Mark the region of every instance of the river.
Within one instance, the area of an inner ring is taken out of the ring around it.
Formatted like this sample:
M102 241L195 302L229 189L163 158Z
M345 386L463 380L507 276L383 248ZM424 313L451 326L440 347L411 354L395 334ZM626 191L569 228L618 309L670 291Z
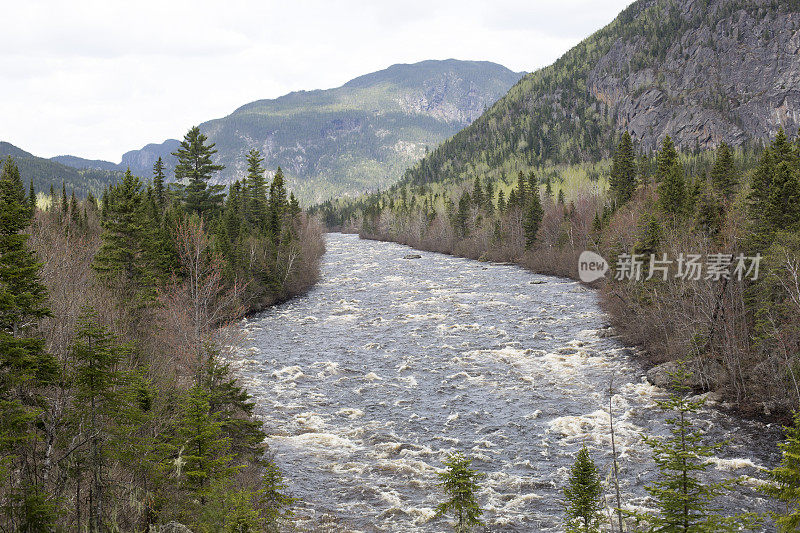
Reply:
M622 342L605 334L607 322L593 291L573 281L533 274L515 266L492 264L411 250L398 244L359 240L355 235L329 234L320 283L309 293L241 322L246 342L231 360L236 372L253 396L270 437L268 443L294 495L302 500L297 509L299 530L421 532L446 531L447 521L433 515L442 498L436 477L448 452L461 451L475 458L474 467L485 474L479 498L489 530L501 532L562 531L562 490L577 449L586 444L604 477L609 475L611 462L608 413L609 381L614 380L613 406L624 503L638 508L653 507L643 487L654 478L649 448L641 442L640 433L664 434L666 416L654 403L666 393L647 383L641 366ZM733 417L718 409L705 408L697 421L712 440L732 439L712 464L712 476L745 476L744 485L720 503L726 509L769 510L771 504L754 490L763 476L759 468L775 465L779 428ZM420 259L404 259L410 253L420 253Z

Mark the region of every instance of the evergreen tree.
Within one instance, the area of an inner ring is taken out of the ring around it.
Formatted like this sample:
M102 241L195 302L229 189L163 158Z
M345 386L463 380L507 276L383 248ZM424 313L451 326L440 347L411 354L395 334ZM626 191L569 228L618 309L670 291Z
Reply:
M289 200L289 212L292 219L298 215L302 212L299 202L295 196L292 191Z
M485 201L483 188L479 177L477 175L474 180L473 186L472 201L475 207L482 209Z
M583 446L577 456L569 477L568 485L564 490L566 501L566 514L567 532L572 533L599 533L602 516L601 511L603 507L601 499L602 491L600 478L596 467L585 446Z
M122 393L125 375L118 368L124 349L106 329L99 325L97 314L90 310L81 317L76 338L71 348L75 389L77 426L86 432L87 449L84 460L77 462L88 470L90 485L89 531L104 531L108 511L105 507L107 499L106 491L108 483L107 472L109 465L108 443L116 437L122 437L117 431L120 426L119 421L123 412L125 398Z
M532 248L536 241L538 232L543 218L544 212L541 202L538 187L530 194L530 199L525 209L524 228L527 249Z
M458 203L458 209L455 215L454 226L457 238L466 238L469 234L469 223L471 203L472 203L469 193L465 191L461 196Z
M504 191L502 189L498 191L497 208L497 210L501 213L505 212L506 210L506 203Z
M563 189L559 189L558 195L557 198L557 203L562 206L565 205L565 197Z
M727 492L732 483L728 481L714 482L700 477L709 467L708 458L712 456L721 448L721 444L703 445L703 434L693 426L691 418L703 405L705 401L688 399L689 390L684 384L689 375L683 367L673 377L677 393L673 393L668 400L657 401L660 408L674 414L665 421L670 427L668 436L662 437L642 437L653 452L653 457L659 472L657 480L646 488L656 503L659 513L632 513L648 523L652 532L703 533L711 531L739 531L741 526L745 530L753 518L746 515L731 517L722 517L713 506L713 500Z
M630 200L636 187L636 180L637 170L635 156L632 139L629 133L625 131L622 136L619 144L612 158L612 165L610 179L610 187L618 204L623 204Z
M193 126L186 134L177 151L172 154L177 157L178 162L175 168L176 181L186 180L183 201L188 212L202 215L212 213L221 206L224 186L208 184L214 172L222 170L225 166L213 164L212 157L218 151L214 149L215 143L206 144L207 139L206 135L202 134L197 126Z
M718 234L722 226L724 219L724 208L719 200L706 184L702 181L701 191L699 194L696 216L696 225L699 230L712 237Z
M449 499L437 507L437 515L441 516L453 511L455 515L454 532L459 533L467 533L475 526L484 524L479 517L484 514L477 501L476 493L479 489L477 481L483 475L470 468L472 461L459 453L450 455L444 462L447 471L438 474L441 486Z
M79 206L73 189L71 196L69 209L71 221L75 224L80 224L80 215Z
M153 185L156 202L160 209L164 209L166 200L165 195L165 186L164 188L165 176L164 172L165 166L161 157L159 156L153 167Z
M44 340L35 333L38 321L49 314L46 304L46 289L39 279L40 265L26 244L29 235L23 232L30 223L32 215L18 169L9 156L0 171L0 475L4 481L0 488L0 529L30 533L51 531L57 517L57 507L45 493L33 471L41 458L30 444L35 441L42 411L46 404L42 398L32 392L38 386L52 382L57 370L55 359L44 351Z
M279 166L270 186L268 208L269 218L268 229L275 243L280 241L284 215L288 207L286 190L282 171Z
M549 175L545 177L545 195L548 200L552 198L553 194L552 189L551 177Z
M65 183L62 181L61 204L62 216L66 217L68 210L68 201L66 193Z
M683 167L678 160L678 156L671 139L668 135L663 142L662 150L658 155L658 177L659 183L658 188L660 205L667 214L674 216L679 216L683 214L686 202L686 188Z
M776 524L781 532L794 532L800 530L800 412L795 412L793 426L784 428L786 435L785 441L779 444L782 454L782 458L780 464L770 472L770 477L774 484L765 486L765 492L785 504L785 510L774 514Z
M737 171L734 164L732 152L726 143L722 142L717 150L716 159L710 173L711 179L714 189L722 195L726 200L731 198L735 192L739 182Z
M776 166L764 214L768 222L774 230L796 228L800 220L800 179L797 171L788 161L780 161Z
M37 198L34 187L33 180L30 180L29 194L28 198L32 216L34 216L37 205Z
M243 192L245 196L243 199L243 206L248 210L248 221L258 227L263 231L269 228L271 221L271 216L267 201L267 190L264 175L264 169L262 166L263 158L258 150L252 149L247 156L248 171L246 184L243 188Z
M148 260L148 250L154 249L147 246L152 243L153 232L157 227L147 216L147 204L144 198L141 181L128 170L119 184L112 186L104 196L104 203L102 243L94 259L93 266L99 277L106 282L121 281L131 297L139 298L140 304L155 297L152 293L154 278L154 274Z

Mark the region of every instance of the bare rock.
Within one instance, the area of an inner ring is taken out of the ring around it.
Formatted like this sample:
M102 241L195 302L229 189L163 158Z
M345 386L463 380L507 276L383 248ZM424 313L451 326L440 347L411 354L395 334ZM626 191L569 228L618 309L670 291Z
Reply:
M689 374L685 385L695 390L717 390L727 379L727 373L723 365L714 360L693 361L685 366ZM681 364L676 361L670 361L654 367L647 372L647 379L651 384L663 388L671 388L674 384L674 374L680 371Z
M404 255L404 259L421 259L422 256L418 254L409 254L405 256Z

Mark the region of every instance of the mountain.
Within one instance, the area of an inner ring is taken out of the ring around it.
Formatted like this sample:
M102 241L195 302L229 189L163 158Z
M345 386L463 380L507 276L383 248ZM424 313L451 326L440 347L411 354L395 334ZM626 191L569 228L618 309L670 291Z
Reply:
M405 174L405 182L416 183L459 179L480 173L501 172L560 163L571 164L608 157L620 130L629 130L641 149L653 150L668 133L682 149L710 148L724 141L733 145L766 141L781 126L795 132L800 124L800 0L638 0L622 12L613 22L581 42L552 65L527 75L477 120L424 158Z
M523 75L493 63L450 59L398 65L356 78L335 89L292 92L276 99L259 100L240 107L228 116L200 124L200 129L216 144L218 161L227 167L217 176L220 182L229 182L245 176L245 156L251 148L259 149L265 157L264 167L271 170L281 166L287 176L290 187L306 204L341 195L353 195L393 183L401 177L404 170L433 148L480 116L495 100L503 95ZM122 167L130 166L135 173L149 177L156 157L163 157L170 172L175 163L171 154L179 141L169 140L160 145L150 145L123 155Z
M68 193L74 190L79 197L84 197L91 191L95 196L99 195L107 184L115 182L123 173L118 170L113 170L93 168L74 168L55 160L38 157L7 142L0 142L0 158L4 159L9 156L13 158L19 168L23 182L27 187L31 179L37 192L48 192L51 185L59 195L63 183ZM70 161L80 158L71 158Z
M75 156L67 155L51 157L50 160L73 168L80 169L114 170L121 170L119 165L112 162L101 160L90 160Z

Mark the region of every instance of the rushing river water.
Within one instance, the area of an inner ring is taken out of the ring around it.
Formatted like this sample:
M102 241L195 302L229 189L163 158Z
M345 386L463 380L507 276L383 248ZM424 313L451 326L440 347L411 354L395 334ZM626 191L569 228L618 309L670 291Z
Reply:
M448 452L461 451L475 458L474 466L485 474L480 499L490 531L562 531L562 490L576 451L586 443L604 476L609 472L611 454L607 408L609 382L613 376L616 440L620 456L623 501L636 507L652 507L643 487L653 479L653 465L640 433L662 434L666 416L654 404L665 392L648 384L630 350L614 338L602 338L607 324L594 292L570 280L536 275L514 266L489 264L420 251L422 259L403 259L412 250L395 244L359 240L356 236L329 234L321 282L307 294L242 322L248 340L232 361L239 375L254 397L270 437L269 443L294 495L302 500L298 512L301 529L333 531L446 531L447 521L434 517L434 509L442 499L436 477ZM754 489L762 476L757 468L775 464L777 428L734 418L718 410L705 409L698 422L713 440L731 439L730 445L714 459L713 476L746 476L744 485L720 504L726 509L769 510L769 504Z

